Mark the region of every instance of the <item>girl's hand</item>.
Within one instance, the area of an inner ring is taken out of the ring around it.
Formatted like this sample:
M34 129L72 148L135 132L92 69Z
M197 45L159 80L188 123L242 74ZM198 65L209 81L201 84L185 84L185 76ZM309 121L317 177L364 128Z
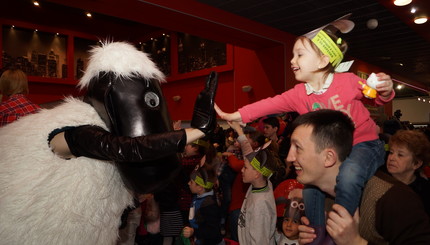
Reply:
M217 105L215 102L214 108L218 115L223 119L227 121L233 121L238 122L242 124L243 124L241 116L239 112L237 111L233 113L226 113L221 110Z
M381 97L387 99L390 97L393 91L393 82L390 76L384 73L379 73L375 76L377 76L379 81L384 81L384 82L377 85L376 88L376 89Z

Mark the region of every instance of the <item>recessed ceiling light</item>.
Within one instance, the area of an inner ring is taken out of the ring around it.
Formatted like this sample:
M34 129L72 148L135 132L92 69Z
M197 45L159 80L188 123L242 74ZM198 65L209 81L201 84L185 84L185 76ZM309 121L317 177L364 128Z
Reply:
M40 6L39 2L38 1L34 1L33 4L36 6Z
M416 8L412 7L410 11L411 13L415 13L417 11Z
M427 22L428 18L425 16L419 16L421 17L417 17L414 19L414 23L417 24L423 24Z
M398 90L400 90L404 87L400 84L398 84L397 87Z
M394 3L396 6L404 6L409 4L413 1L411 0L395 0Z
M89 19L90 18L92 17L92 14L89 12L87 12L86 15Z

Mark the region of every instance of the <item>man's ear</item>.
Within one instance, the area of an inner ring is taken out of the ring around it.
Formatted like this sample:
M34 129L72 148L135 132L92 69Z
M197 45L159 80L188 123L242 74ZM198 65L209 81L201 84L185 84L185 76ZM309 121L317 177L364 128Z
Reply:
M336 164L338 160L338 156L337 152L333 149L332 148L328 148L324 150L324 155L325 159L324 162L324 166L327 168L332 167Z

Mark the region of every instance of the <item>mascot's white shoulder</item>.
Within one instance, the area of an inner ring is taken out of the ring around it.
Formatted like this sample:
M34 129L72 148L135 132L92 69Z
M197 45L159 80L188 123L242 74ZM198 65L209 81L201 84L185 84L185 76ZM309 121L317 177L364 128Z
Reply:
M150 59L146 53L140 51L134 46L126 42L105 42L99 47L95 47L90 51L91 55L89 63L85 73L81 79L78 86L82 89L87 87L92 79L98 76L100 72L105 71L113 72L116 76L134 76L139 75L147 79L155 79L161 82L164 81L165 77L163 73L158 69L154 62Z
M72 245L83 244L115 244L121 215L126 206L132 205L132 197L125 187L116 166L112 163L81 157L70 160L61 159L53 154L48 145L48 135L56 128L89 124L97 125L106 128L96 111L88 104L76 99L68 98L64 103L52 109L45 109L38 113L26 116L0 129L0 244L68 244Z

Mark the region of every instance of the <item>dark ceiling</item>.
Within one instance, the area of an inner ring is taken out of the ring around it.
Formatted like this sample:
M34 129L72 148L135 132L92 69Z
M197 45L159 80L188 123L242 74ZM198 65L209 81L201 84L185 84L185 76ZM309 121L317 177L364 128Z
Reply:
M409 12L412 7L418 8L416 14L425 13L430 16L430 0L414 0L411 4L401 7L394 6L393 0L266 0L197 0L200 2L249 19L296 35L300 35L317 28L347 13L352 13L351 19L356 25L353 31L343 36L349 44L348 55L385 69L392 74L396 74L404 78L403 82L410 79L414 81L407 83L418 85L428 91L430 87L430 21L422 25L413 24L413 14ZM427 93L414 89L407 88L397 92L398 97L421 96L428 96ZM378 26L374 29L368 29L367 21L375 18L378 22Z
M414 85L417 89L409 87L397 91L397 97L429 96L426 91L430 91L430 21L422 25L413 24L413 15L409 11L413 7L418 9L415 15L425 13L428 17L430 13L430 0L415 0L409 5L402 7L397 7L392 4L393 0L221 0L196 0L199 2L296 35L300 35L319 27L347 13L352 13L351 19L356 25L353 31L343 36L349 43L348 55L385 69L390 74L395 74L399 81ZM159 28L128 20L121 19L101 14L90 23L82 16L82 10L43 1L43 8L35 8L30 0L16 0L8 3L7 8L0 8L0 17L21 20L44 25L91 33L102 36L111 33L115 30L115 36L128 40L134 40L143 32L151 33L159 30ZM374 29L368 29L367 21L375 18L378 22L378 26ZM80 2L97 3L97 0L86 0Z

